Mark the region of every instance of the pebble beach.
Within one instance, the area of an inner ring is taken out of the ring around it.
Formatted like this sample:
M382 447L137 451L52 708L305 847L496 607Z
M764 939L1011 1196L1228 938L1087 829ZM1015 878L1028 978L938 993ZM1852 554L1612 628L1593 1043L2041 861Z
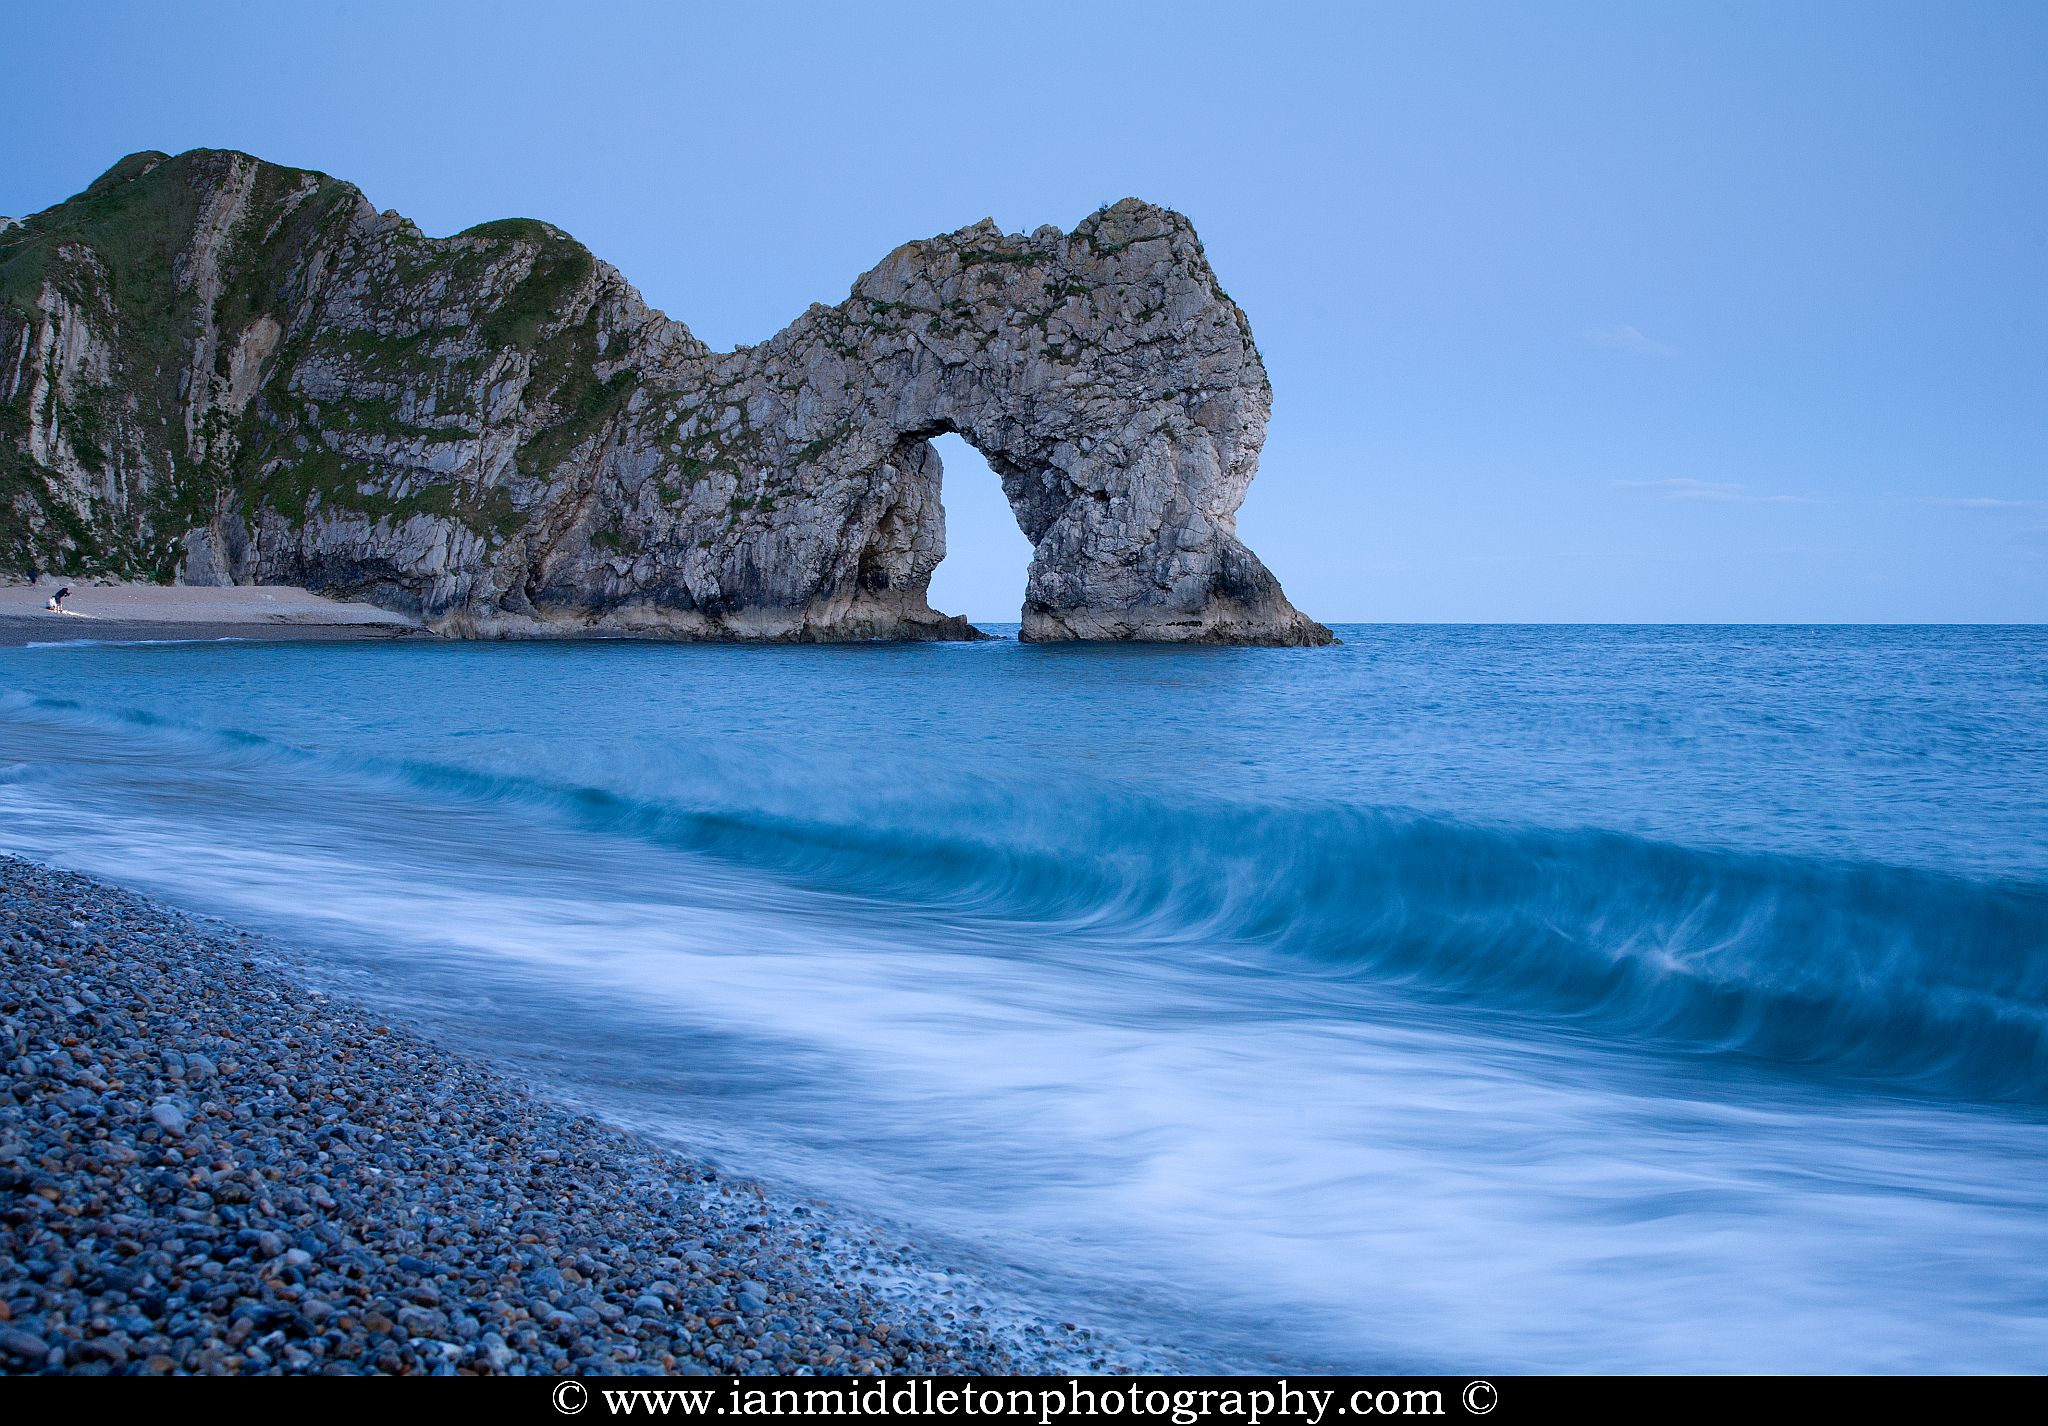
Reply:
M78 875L0 856L0 1372L178 1374L971 1374L1118 1370L1119 1363L1085 1330L1003 1311L965 1275L940 1269L888 1236L545 1100L523 1084L308 984L259 940Z

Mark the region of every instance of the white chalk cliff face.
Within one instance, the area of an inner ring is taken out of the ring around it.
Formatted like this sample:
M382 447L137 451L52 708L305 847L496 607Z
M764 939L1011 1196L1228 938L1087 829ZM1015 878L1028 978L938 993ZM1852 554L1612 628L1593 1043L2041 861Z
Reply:
M435 241L340 181L226 152L131 156L76 198L0 232L0 564L212 583L282 581L411 612L448 633L488 637L599 633L746 639L968 638L972 628L930 609L925 591L946 547L934 435L956 431L986 456L1035 550L1023 603L1024 638L1315 644L1331 635L1294 609L1234 529L1269 419L1270 387L1244 315L1223 293L1186 218L1131 199L1096 213L1073 230L1005 236L990 222L898 248L834 307L816 305L765 344L719 354L646 304L616 271L546 224L513 219Z

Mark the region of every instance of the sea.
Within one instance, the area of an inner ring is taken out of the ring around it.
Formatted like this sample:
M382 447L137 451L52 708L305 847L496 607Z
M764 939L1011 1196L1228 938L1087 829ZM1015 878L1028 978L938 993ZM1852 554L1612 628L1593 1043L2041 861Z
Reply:
M1225 1371L2038 1371L2048 1369L2048 627L1351 626L1326 650L987 644L808 646L441 642L72 644L0 650L0 848L128 885L297 948L317 976L596 1113L900 1234L1042 1314Z

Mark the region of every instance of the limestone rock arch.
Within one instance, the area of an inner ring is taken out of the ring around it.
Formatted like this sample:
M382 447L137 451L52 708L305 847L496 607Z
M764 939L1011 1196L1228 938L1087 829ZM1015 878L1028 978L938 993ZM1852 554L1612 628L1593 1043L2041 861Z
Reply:
M1295 609L1234 528L1265 434L1272 393L1247 320L1221 288L1186 218L1133 199L1102 209L1074 228L1006 236L991 221L897 248L834 306L816 305L763 344L716 353L567 235L535 220L509 219L436 240L338 180L224 151L132 155L75 198L0 232L0 454L10 475L0 554L59 570L214 582L285 581L407 610L451 635L518 637L604 634L737 639L967 638L972 628L929 608L928 583L946 548L935 435L955 431L989 460L1034 551L1023 599L1023 637L1315 644L1331 635Z
M1292 608L1273 577L1235 535L1235 516L1254 473L1270 407L1270 387L1245 317L1219 288L1190 224L1180 215L1130 199L1093 215L1069 235L1048 226L1027 237L1006 236L988 222L943 237L904 245L859 280L837 308L816 307L762 347L708 359L707 382L747 412L754 465L768 475L760 493L868 512L858 546L789 566L812 575L782 596L811 637L897 625L900 632L958 632L925 601L931 573L945 553L939 459L930 438L956 432L989 461L1034 552L1021 610L1025 640L1120 639L1300 644L1328 642L1328 632ZM712 418L687 396L683 425Z

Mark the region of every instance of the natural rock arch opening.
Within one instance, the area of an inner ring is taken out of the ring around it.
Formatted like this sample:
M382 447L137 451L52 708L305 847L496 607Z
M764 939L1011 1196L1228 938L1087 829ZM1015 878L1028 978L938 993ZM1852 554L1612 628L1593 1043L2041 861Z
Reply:
M1217 285L1192 229L1180 215L1129 200L1098 212L1068 235L1047 227L1026 237L1002 235L991 222L900 248L858 281L839 309L815 308L768 345L762 376L788 383L815 429L867 428L870 438L841 447L831 465L858 481L878 514L859 550L859 594L824 606L837 628L897 627L957 638L923 597L945 547L932 437L957 431L988 461L1032 550L1019 633L1025 641L1135 639L1208 642L1327 643L1330 633L1292 608L1269 571L1236 538L1235 515L1256 467L1272 396L1248 323Z
M959 615L976 625L1019 623L1034 546L1020 527L998 477L983 456L963 436L944 431L930 439L942 466L940 493L946 553L933 572L926 599L935 610Z

